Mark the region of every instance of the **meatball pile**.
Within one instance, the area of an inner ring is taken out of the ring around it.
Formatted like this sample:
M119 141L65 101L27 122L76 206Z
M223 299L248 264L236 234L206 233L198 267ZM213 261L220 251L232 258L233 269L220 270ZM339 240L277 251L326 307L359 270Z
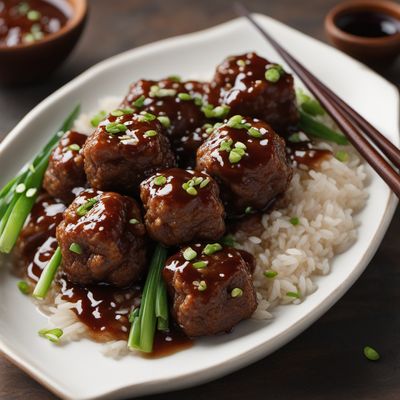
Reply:
M140 80L134 83L118 108L107 115L89 137L73 131L67 132L51 155L43 185L48 194L68 205L55 233L62 253L62 272L71 281L79 285L102 284L126 287L139 282L146 274L151 246L154 241L169 247L171 255L164 267L163 276L168 288L174 318L188 336L210 335L228 331L239 322L251 316L257 304L252 278L254 260L250 254L220 244L226 230L226 218L241 218L250 212L265 211L286 190L292 177L292 170L287 159L285 141L280 135L285 135L297 126L298 118L292 76L281 67L253 53L228 58L218 66L211 82L182 81L175 76L160 80ZM29 223L26 229L34 229Z

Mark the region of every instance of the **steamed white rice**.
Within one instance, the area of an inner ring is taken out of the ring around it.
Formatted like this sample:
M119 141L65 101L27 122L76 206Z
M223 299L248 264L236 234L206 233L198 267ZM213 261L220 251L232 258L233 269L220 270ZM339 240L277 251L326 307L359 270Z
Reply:
M357 239L357 225L355 214L363 208L367 199L366 187L368 182L365 167L355 150L350 147L336 146L321 142L318 147L331 150L335 153L339 148L346 151L349 156L348 161L342 162L333 157L322 162L318 170L296 169L290 186L281 202L282 206L262 217L262 233L258 236L250 236L244 232L238 232L235 238L241 247L256 257L256 269L254 275L254 283L257 291L258 307L252 318L259 319L273 319L273 308L279 304L298 304L317 289L313 278L318 275L326 275L330 272L332 257L347 250ZM76 317L73 308L79 308L81 304L65 302L59 294L39 306L49 317L50 326L64 329L63 341L78 340L86 335L87 329ZM75 123L75 129L83 133L90 134L93 130L90 124L90 117L99 110L110 111L118 106L119 98L109 97L100 101L98 110L88 114L82 114ZM115 357L121 356L127 353L126 341L109 341L102 349L104 354ZM264 271L273 271L277 273L274 278L266 278ZM294 226L290 221L295 216L300 222Z

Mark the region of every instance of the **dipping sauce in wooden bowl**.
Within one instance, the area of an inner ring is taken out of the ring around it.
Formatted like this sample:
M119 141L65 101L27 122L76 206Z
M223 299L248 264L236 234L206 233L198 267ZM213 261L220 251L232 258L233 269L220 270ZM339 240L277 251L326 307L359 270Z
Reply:
M379 0L352 0L340 4L330 11L325 20L325 28L330 39L336 47L357 58L368 63L377 65L392 62L400 53L400 4L391 1Z
M0 45L10 47L22 44L27 44L41 40L46 36L58 32L66 23L72 14L72 8L68 3L62 0L57 0L52 2L41 0L28 0L24 1L16 0L0 0Z
M87 12L87 0L0 0L0 84L21 84L47 78L51 72L61 64L71 51L78 40L85 23Z

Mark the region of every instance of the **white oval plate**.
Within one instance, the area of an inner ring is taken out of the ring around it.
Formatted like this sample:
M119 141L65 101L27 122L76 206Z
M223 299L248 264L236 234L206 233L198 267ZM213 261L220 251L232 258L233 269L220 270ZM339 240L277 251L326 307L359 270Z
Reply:
M319 289L299 305L281 306L274 310L275 318L270 322L250 320L239 325L232 334L198 340L192 348L161 359L148 359L132 356L117 361L103 356L100 352L98 344L85 340L65 346L55 346L37 336L37 331L46 325L46 319L37 312L29 299L21 295L16 288L16 281L3 267L0 272L0 348L13 362L61 397L75 400L119 398L146 394L186 387L217 378L264 357L298 335L332 306L350 287L364 270L380 243L394 212L396 201L386 185L373 173L369 200L366 207L359 215L361 223L358 242L345 253L335 258L331 274L318 280ZM124 95L130 82L143 77L158 78L177 73L184 77L211 76L215 67L226 56L254 50L270 59L279 61L279 57L257 32L244 19L237 19L208 30L163 41L123 53L95 66L50 96L31 111L5 139L0 148L1 185L5 183L28 160L38 151L75 104L81 103L84 110L95 110L99 98L109 95ZM396 88L364 66L343 54L272 19L258 14L257 19L291 52L313 72L395 143L399 145L399 100Z

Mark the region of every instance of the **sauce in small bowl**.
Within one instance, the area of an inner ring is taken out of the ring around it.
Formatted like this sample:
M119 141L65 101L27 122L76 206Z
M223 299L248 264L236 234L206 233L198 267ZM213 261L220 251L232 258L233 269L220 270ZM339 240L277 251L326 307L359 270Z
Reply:
M39 0L28 0L24 1L16 0L0 0L0 46L6 46L11 47L23 44L29 44L41 40L46 36L56 33L64 26L72 15L72 7L64 0L55 0L51 1Z
M387 14L369 11L357 11L341 15L336 18L335 22L339 29L349 34L362 37L371 38L378 38L391 36L400 32L400 21Z
M87 0L0 0L0 84L17 84L31 82L48 76L70 53L79 38L85 24L87 13Z
M325 20L325 29L330 39L336 47L362 61L375 65L387 64L395 59L400 53L400 4L391 1L361 0L354 0L341 3L330 11Z

